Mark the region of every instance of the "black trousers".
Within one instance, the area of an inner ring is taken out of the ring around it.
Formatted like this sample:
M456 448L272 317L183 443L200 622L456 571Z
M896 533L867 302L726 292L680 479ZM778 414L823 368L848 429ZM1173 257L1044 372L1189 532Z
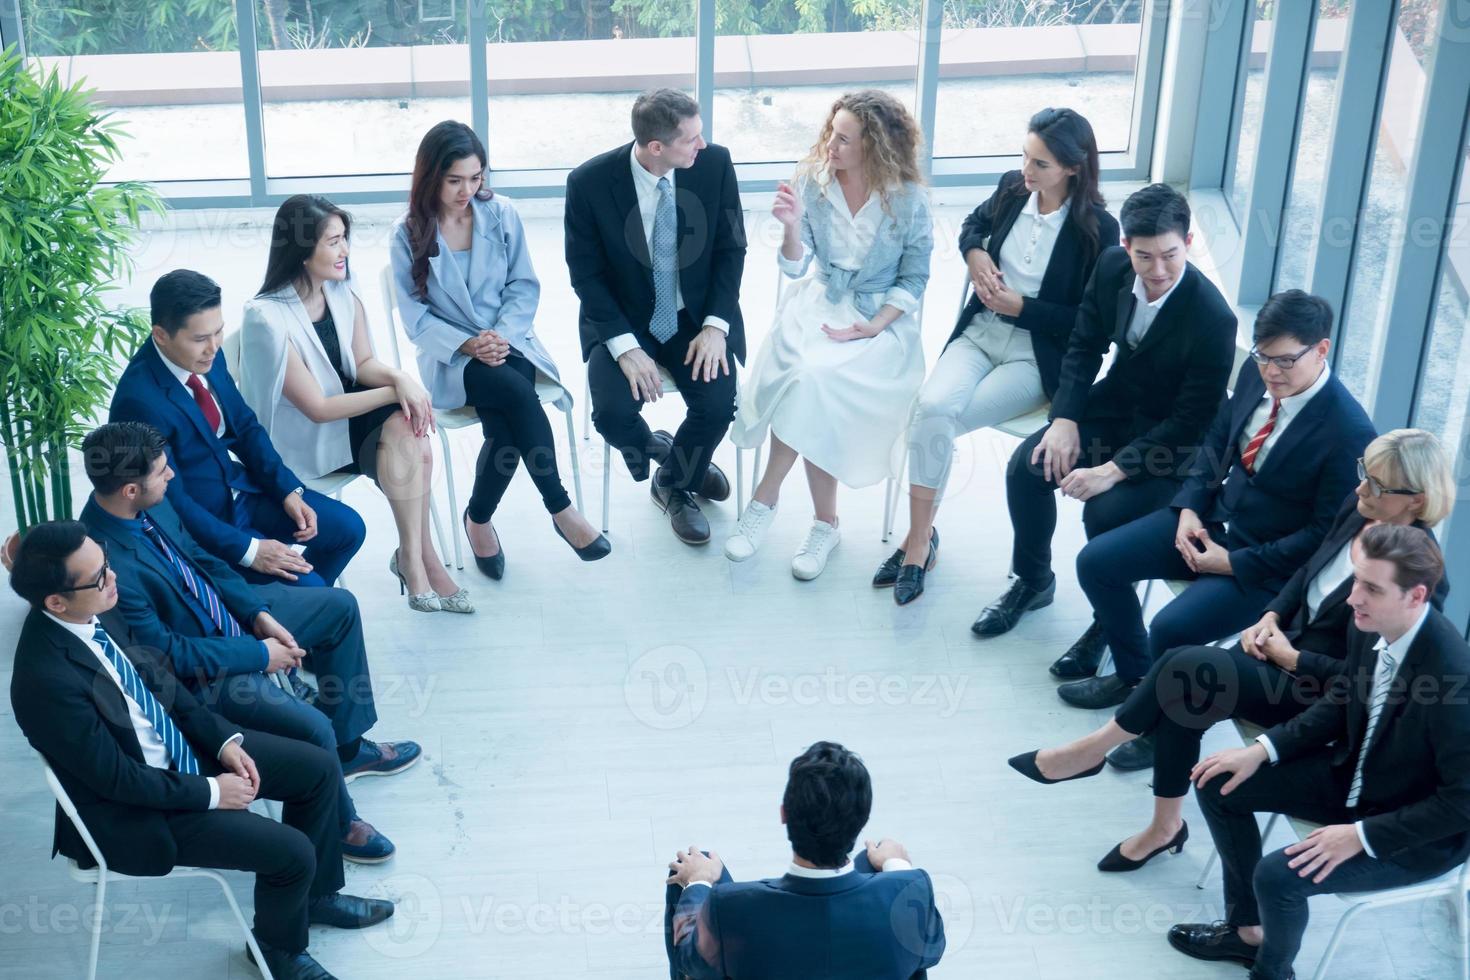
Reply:
M1013 454L1006 475L1007 502L1013 529L1012 572L1030 587L1043 590L1053 581L1051 542L1057 521L1056 484L1046 480L1041 466L1031 464L1031 456L1049 426L1029 436ZM1121 483L1084 503L1083 514L1084 529L1088 540L1167 505L1178 491L1180 482L1172 472ZM1075 465L1080 468L1098 466L1112 459L1129 441L1124 423L1109 421L1079 423L1081 451Z
M310 899L340 891L344 878L337 822L339 767L333 755L314 745L246 729L242 747L255 761L261 780L258 796L284 803L281 823L246 810L216 810L171 813L168 820L177 848L176 865L253 872L256 876L254 893L255 929L258 938L288 952L304 951L308 942L307 904Z
M587 363L595 427L607 443L621 453L635 481L649 478L650 459L662 465L661 481L677 489L692 490L700 487L716 449L734 418L736 386L734 357L727 353L731 374L718 374L709 382L691 379L692 365L683 364L689 346L701 330L682 309L678 318L678 332L662 345L645 335L638 338L644 350L673 377L686 406L686 417L674 435L672 452L665 458L654 444L649 427L640 415L644 403L634 398L626 377L603 343L594 347Z
M1299 685L1291 674L1270 663L1255 660L1238 643L1230 647L1181 646L1164 653L1114 716L1119 726L1134 735L1154 735L1155 751L1153 790L1155 798L1185 797L1190 786L1189 773L1198 761L1203 733L1221 720L1239 718L1267 728L1293 718L1313 703L1321 692L1315 685Z
M491 520L518 466L523 462L549 513L554 514L572 505L559 475L553 431L535 389L535 366L514 350L502 365L492 367L473 359L466 365L463 376L467 406L475 408L481 422L484 437L468 508L470 520L479 524Z

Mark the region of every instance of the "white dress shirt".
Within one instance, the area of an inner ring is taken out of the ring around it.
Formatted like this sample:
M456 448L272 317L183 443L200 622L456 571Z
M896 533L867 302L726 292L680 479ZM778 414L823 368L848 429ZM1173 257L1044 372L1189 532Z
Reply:
M660 179L642 166L636 156L636 141L630 155L630 162L644 233L650 257L653 249L652 236L659 198L658 183ZM606 341L607 349L615 360L623 354L639 346L633 333L624 333ZM713 326L728 336L730 326L723 318L707 314L702 326ZM676 311L684 309L682 288L676 275ZM676 174L678 168L674 168L666 175L672 190L676 192Z
M793 863L788 867L787 874L796 877L811 879L827 879L843 876L856 870L853 863L850 859L842 868L832 869L811 868ZM900 858L889 858L884 862L881 872L893 872L912 869L911 863ZM703 885L712 887L713 883L699 880L691 882L689 886Z
M1310 582L1307 589L1308 623L1315 619L1324 600L1354 575L1351 560L1351 550L1353 539L1349 539L1329 563L1324 566Z
M1292 420L1327 384L1330 378L1330 369L1324 361L1322 369L1312 385L1298 394L1282 397L1273 428L1257 451L1253 466L1255 470L1259 471L1272 447L1277 442ZM1243 429L1239 439L1239 449L1243 453L1256 434L1265 424L1270 415L1273 399L1268 389L1264 394Z
M1070 200L1049 214L1042 215L1039 210L1039 194L1033 191L1001 245L998 267L1005 284L1025 298L1037 297L1056 242L1070 209ZM995 332L1002 327L1008 328L1007 339L1015 328L982 304L965 329L979 346L983 344L985 334ZM1026 344L1030 344L1029 331L1018 331L1026 336Z
M130 721L137 737L146 764L161 769L168 769L173 762L161 735L136 701L129 695L115 667L100 644L94 639L98 623L95 617L86 623L73 623L62 619L45 610L47 617L79 638L97 658L103 671L117 685L127 707ZM219 787L215 777L207 777L210 793L209 810L217 809L219 801ZM242 733L235 733L220 746L219 753L228 745L238 743L244 739Z
M1161 308L1177 288L1183 277L1182 273L1171 287L1156 300L1148 300L1145 286L1142 278L1135 275L1132 291L1136 299L1134 311L1124 338L1131 349L1136 349L1155 321Z

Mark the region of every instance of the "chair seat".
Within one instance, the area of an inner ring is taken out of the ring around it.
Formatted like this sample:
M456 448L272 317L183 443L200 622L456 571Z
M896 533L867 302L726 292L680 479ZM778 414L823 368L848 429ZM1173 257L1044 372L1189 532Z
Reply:
M997 430L1020 439L1025 439L1046 426L1049 421L1050 404L1031 412L1005 421L992 426Z
M357 479L360 474L350 473L334 473L315 478L304 478L303 482L306 487L326 496L331 496L340 491Z

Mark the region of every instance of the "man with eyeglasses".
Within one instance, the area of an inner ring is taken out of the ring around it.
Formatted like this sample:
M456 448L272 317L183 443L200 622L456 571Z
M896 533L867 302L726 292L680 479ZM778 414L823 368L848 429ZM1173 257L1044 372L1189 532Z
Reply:
M1231 398L1221 407L1181 489L1168 507L1092 539L1077 557L1078 578L1114 655L1115 675L1091 677L1061 685L1058 696L1072 706L1095 709L1121 704L1163 652L1178 646L1211 642L1250 626L1323 539L1345 497L1355 487L1355 462L1376 433L1364 410L1331 371L1327 361L1333 314L1325 300L1296 289L1272 295L1256 316L1251 361L1242 366ZM1192 584L1145 625L1134 583L1154 579L1189 580Z
M132 876L162 876L178 865L255 872L255 936L270 972L281 980L320 980L331 977L306 951L311 923L361 929L392 916L392 902L345 895L337 821L336 759L316 745L233 725L206 708L178 680L167 661L133 642L126 622L116 611L118 587L104 551L80 522L58 520L33 527L21 541L11 572L11 587L31 605L15 655L10 697L18 727L53 769L111 871ZM86 868L95 863L81 835L57 808L53 848ZM247 811L256 797L284 802L281 823Z

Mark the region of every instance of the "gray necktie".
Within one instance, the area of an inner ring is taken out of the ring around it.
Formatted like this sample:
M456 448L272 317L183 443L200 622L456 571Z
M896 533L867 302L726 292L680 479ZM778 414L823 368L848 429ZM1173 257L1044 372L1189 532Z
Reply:
M676 268L677 234L676 213L670 180L662 176L658 182L658 199L653 226L651 256L655 302L649 328L654 340L664 344L677 333Z
M1350 808L1357 806L1362 789L1365 760L1379 720L1392 687L1397 663L1387 648L1379 651L1376 679L1365 732L1346 804Z

